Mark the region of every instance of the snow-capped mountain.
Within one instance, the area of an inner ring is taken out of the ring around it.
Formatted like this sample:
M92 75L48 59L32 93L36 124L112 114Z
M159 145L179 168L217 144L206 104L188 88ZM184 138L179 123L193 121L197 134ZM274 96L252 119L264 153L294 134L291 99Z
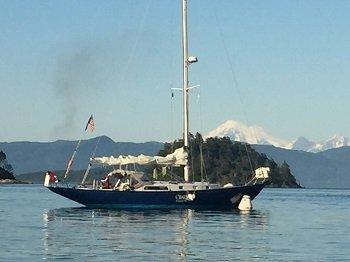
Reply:
M334 135L334 136L320 144L317 145L316 151L322 151L334 148L337 148L345 146L349 146L349 139L346 137L338 135Z
M318 145L315 142L311 141L306 138L301 136L302 137L300 137L293 141L291 145L290 144L290 149L306 151L309 151L316 147Z
M249 126L237 121L232 120L228 120L215 129L209 132L206 137L222 137L227 136L231 138L232 140L242 142L246 142L250 144L264 144L273 145L279 147L286 148L290 143L289 141L277 138L265 131L262 127L258 126Z
M222 137L227 136L231 138L232 140L242 142L246 142L250 144L265 144L287 149L300 150L310 152L318 152L334 148L337 148L350 145L348 138L340 135L335 135L326 141L316 142L311 141L304 137L300 137L293 141L289 141L284 139L278 138L265 131L262 127L258 126L249 126L240 122L232 120L228 120L207 134L206 137Z

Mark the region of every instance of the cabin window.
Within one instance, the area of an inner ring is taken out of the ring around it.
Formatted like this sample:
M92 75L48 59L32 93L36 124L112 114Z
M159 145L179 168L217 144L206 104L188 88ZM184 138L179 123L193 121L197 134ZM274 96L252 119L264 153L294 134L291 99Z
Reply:
M206 189L209 189L209 186L206 186Z
M179 186L179 189L183 189L183 186Z
M146 186L145 185L144 190L168 190L168 187L166 186Z

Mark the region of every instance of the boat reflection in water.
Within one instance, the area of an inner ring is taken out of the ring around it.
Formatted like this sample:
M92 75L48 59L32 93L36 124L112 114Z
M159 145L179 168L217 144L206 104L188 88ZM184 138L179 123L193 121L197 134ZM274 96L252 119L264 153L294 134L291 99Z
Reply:
M111 210L79 208L62 208L43 212L43 237L44 259L51 259L55 258L64 259L83 257L88 260L103 261L114 258L123 259L170 260L205 259L214 259L218 257L225 259L239 258L244 259L264 257L269 248L265 241L255 241L257 232L261 233L262 240L269 227L269 214L256 210L246 213L239 212L197 211L189 209L181 210Z

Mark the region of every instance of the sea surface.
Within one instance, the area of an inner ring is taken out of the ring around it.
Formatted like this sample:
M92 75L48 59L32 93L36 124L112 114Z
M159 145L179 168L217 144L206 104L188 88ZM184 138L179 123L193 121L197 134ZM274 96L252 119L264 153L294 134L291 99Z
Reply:
M0 261L32 261L62 259L85 261L195 261L199 260L210 261L350 261L350 190L300 189L265 189L253 202L254 210L247 213L236 211L216 212L188 210L174 210L170 211L150 210L120 211L114 210L86 209L75 203L61 197L38 185L1 185L0 190Z

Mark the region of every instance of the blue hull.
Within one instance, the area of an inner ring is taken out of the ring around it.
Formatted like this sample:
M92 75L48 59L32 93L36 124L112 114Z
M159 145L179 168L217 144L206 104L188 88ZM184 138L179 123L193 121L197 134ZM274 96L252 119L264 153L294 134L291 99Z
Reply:
M62 187L48 187L51 191L81 204L90 208L130 209L135 208L174 208L211 209L228 209L237 208L243 195L249 195L252 201L266 185L264 184L260 184L236 187L214 189L200 190L195 190L195 200L190 200L186 199L186 191L161 191L157 192L151 191L121 191L85 189Z

